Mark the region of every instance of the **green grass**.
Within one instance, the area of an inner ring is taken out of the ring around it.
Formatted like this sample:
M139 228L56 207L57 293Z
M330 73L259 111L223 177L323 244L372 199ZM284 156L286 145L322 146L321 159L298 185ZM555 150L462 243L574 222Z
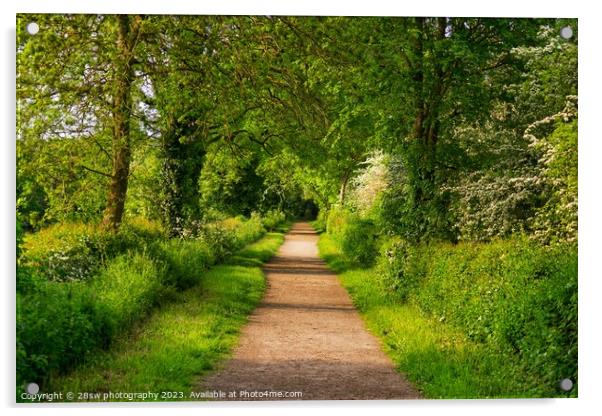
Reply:
M204 273L199 284L183 292L175 293L172 301L136 325L133 330L121 336L109 351L100 352L70 374L54 379L47 391L78 392L159 392L163 391L184 392L183 400L190 400L188 393L195 389L200 377L229 355L238 338L240 328L262 297L265 286L264 276L259 266L274 254L283 241L283 233L268 233L265 237L239 251L227 264L219 265ZM163 398L173 400L181 397Z
M378 287L375 269L352 269L351 264L342 257L336 244L328 234L322 234L319 243L320 254L333 270L339 273L339 280L349 293L371 332L380 338L385 352L391 358L399 372L403 374L428 398L481 398L542 397L535 381L517 372L518 365L509 357L491 349L485 345L473 342L457 330L426 315L415 305L394 300Z

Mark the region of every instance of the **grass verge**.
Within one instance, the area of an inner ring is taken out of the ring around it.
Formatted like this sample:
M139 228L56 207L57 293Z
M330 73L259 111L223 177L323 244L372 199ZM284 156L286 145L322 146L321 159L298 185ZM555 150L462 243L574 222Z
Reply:
M399 372L403 374L428 398L496 398L541 397L541 392L536 382L517 371L518 365L508 356L492 350L485 345L475 343L458 331L445 324L425 315L417 306L393 300L377 287L377 280L374 268L356 269L342 256L336 244L328 234L321 234L319 244L320 255L339 276L339 280L349 293L371 332L380 338L385 352L391 358Z
M217 266L204 273L199 284L185 291L174 293L173 301L155 311L146 319L137 324L134 329L118 339L111 350L96 354L70 374L54 379L49 387L49 391L74 393L73 401L128 401L128 398L105 397L103 393L116 392L171 392L156 400L191 400L190 394L200 377L229 355L238 338L240 328L262 297L265 286L264 276L259 266L273 255L284 240L283 233L268 233L265 237L241 250L225 264Z

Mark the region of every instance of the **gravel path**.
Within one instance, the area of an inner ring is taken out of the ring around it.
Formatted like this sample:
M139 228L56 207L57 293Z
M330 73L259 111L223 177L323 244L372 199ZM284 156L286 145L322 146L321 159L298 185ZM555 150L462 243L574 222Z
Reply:
M310 400L355 399L408 399L419 398L420 394L394 370L392 362L381 350L378 339L367 331L348 294L318 255L317 244L318 236L308 223L296 223L288 234L277 255L263 267L269 284L263 301L250 317L249 323L243 328L239 344L230 360L218 371L204 379L199 389L221 391L227 396L220 400L284 400L297 399ZM302 397L285 397L288 392L302 392ZM232 391L237 397L227 397Z

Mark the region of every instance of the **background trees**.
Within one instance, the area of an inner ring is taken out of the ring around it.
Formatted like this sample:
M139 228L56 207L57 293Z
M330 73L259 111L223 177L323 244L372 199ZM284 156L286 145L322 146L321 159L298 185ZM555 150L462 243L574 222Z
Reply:
M577 188L570 186L571 197L558 196L558 179L547 179L553 170L546 156L555 142L559 150L555 164L571 163L566 141L554 142L554 137L576 137L576 130L559 126L577 117L575 99L571 115L553 123L537 123L538 145L523 136L529 125L563 111L568 97L576 95L576 22L561 20L457 18L342 18L179 16L46 16L22 16L17 47L19 70L18 213L27 228L69 219L100 220L109 228L117 228L123 214L162 218L172 235L216 212L240 213L277 208L300 214L312 204L326 211L334 204L358 206L357 195L351 188L357 176L366 181L363 162L380 150L387 157L387 186L380 188L372 210L383 229L412 241L435 239L484 239L519 231L542 230L543 212L557 212L558 201L572 208ZM36 20L42 29L36 37L25 33L23 21ZM570 23L575 34L570 40L559 37L559 28Z

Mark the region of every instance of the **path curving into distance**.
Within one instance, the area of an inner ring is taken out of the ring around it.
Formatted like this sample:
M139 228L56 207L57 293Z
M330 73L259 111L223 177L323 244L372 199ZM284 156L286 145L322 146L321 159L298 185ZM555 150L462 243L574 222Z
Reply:
M262 302L252 314L242 331L239 343L230 359L216 372L205 378L199 387L203 390L222 391L227 397L220 400L284 400L291 399L314 400L351 399L417 399L421 395L394 370L394 365L381 349L378 339L367 331L347 292L340 284L336 276L319 257L317 246L318 235L308 223L296 223L285 237L285 241L276 256L263 267L267 278L267 290ZM301 392L303 397L252 397L265 392ZM235 392L236 398L227 396L229 392Z

